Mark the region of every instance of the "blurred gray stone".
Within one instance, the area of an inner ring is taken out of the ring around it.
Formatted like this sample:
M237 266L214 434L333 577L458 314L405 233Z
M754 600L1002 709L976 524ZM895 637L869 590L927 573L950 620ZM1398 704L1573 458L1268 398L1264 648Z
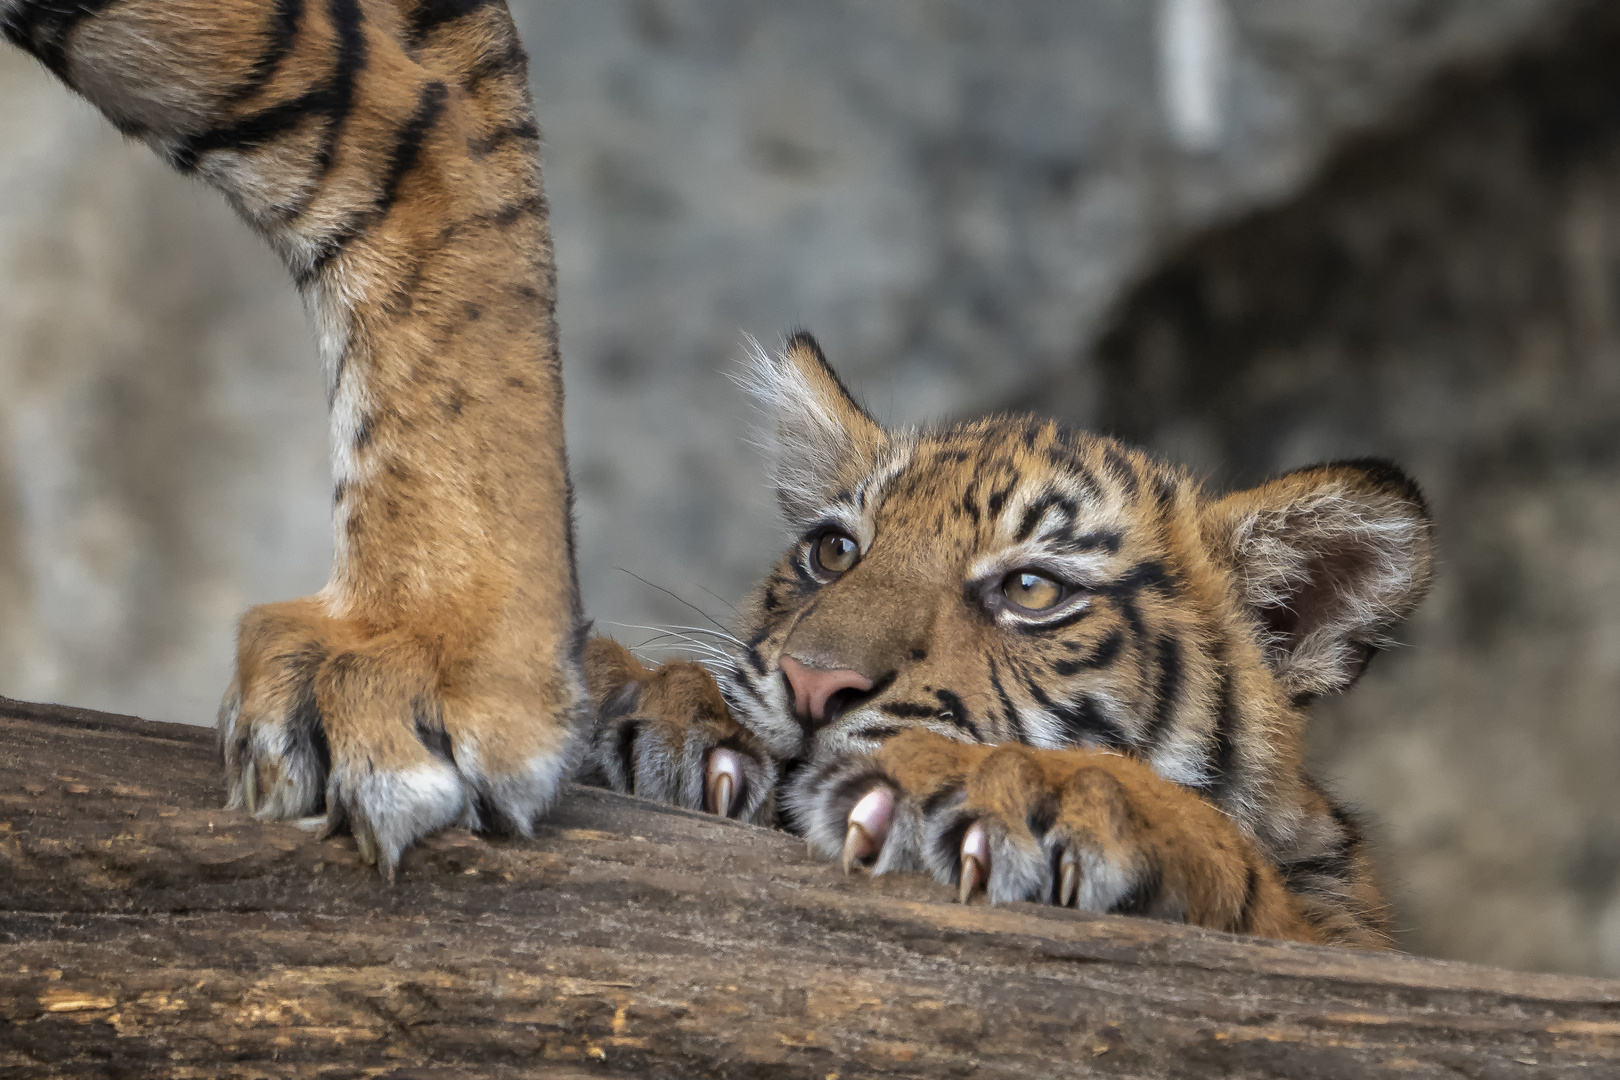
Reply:
M1556 39L1576 0L1030 0L992 5L904 0L807 4L778 0L516 0L513 5L531 49L561 275L561 318L586 605L604 624L694 623L701 617L618 568L668 588L720 616L775 553L781 538L760 468L745 441L748 410L726 377L748 332L768 341L795 324L809 327L882 418L906 423L1032 402L1086 422L1121 420L1116 377L1086 358L1103 328L1120 326L1135 284L1185 260L1189 238L1308 195L1320 168L1362 134L1405 122L1443 72L1494 70L1529 42ZM250 603L306 593L323 583L330 545L320 376L298 304L273 262L214 199L124 143L18 53L0 53L0 693L207 723L228 674L233 620ZM1412 775L1439 769L1422 801L1343 736L1325 740L1335 770L1395 833L1393 870L1408 881L1411 920L1448 926L1413 942L1448 954L1620 972L1619 944L1596 960L1590 884L1492 895L1499 914L1470 922L1468 895L1554 826L1525 826L1490 859L1435 806L1480 807L1469 776L1499 776L1453 742L1475 738L1446 704L1474 662L1563 686L1589 718L1615 697L1593 666L1562 666L1527 637L1507 652L1470 653L1439 638L1423 670L1400 656L1348 699L1323 730L1348 731L1374 712L1408 716ZM1139 430L1172 453L1203 462L1234 447L1233 475L1352 444L1408 457L1427 480L1446 438L1473 438L1445 417L1446 376L1429 375L1406 407L1427 443L1390 424L1356 426L1349 407L1311 411L1312 425L1233 404L1229 414L1283 432L1251 453L1169 400ZM1448 559L1532 567L1514 588L1550 604L1570 590L1593 612L1620 562L1594 538L1616 535L1606 509L1579 509L1583 582L1521 554L1572 527L1550 509L1515 519L1513 493L1479 490L1481 512L1506 514L1513 528L1443 533ZM1548 734L1511 813L1528 814L1538 790L1590 811L1601 790L1580 764L1599 732ZM1515 917L1540 944L1506 949L1498 939ZM1444 580L1427 620L1462 619ZM1605 850L1557 871L1561 883L1617 857ZM1581 302L1602 333L1613 303L1594 293ZM1279 362L1269 377L1287 382L1309 376ZM1607 259L1605 246L1573 244L1589 261ZM1457 167L1470 172L1499 162L1476 154Z

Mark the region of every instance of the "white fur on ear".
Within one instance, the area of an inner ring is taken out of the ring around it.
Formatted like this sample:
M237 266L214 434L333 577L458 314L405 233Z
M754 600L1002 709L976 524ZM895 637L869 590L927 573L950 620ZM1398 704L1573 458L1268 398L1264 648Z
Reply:
M1386 631L1409 614L1426 593L1432 576L1433 544L1430 517L1415 484L1386 462L1343 462L1298 471L1250 491L1237 493L1216 504L1244 599L1261 623L1268 660L1291 694L1315 695L1344 689L1357 679L1373 652L1389 644Z
M749 336L745 368L735 379L765 414L763 423L754 431L754 442L766 453L778 498L788 522L805 526L839 488L866 474L876 463L885 438L881 429L842 385L812 336L801 331L789 336L781 353L771 354Z

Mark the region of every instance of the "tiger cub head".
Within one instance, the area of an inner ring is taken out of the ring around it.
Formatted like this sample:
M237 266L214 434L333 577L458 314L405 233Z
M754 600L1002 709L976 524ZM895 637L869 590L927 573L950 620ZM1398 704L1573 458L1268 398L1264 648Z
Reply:
M794 542L741 608L738 627L746 654L722 679L733 708L779 759L810 758L874 748L897 730L916 726L964 740L1112 749L1144 757L1165 777L1197 788L1224 788L1297 756L1300 707L1311 698L1354 683L1390 626L1411 612L1428 587L1433 559L1430 516L1413 481L1383 461L1344 462L1301 469L1248 491L1213 496L1185 471L1113 441L1036 418L997 416L926 431L886 431L850 396L810 335L800 333L777 356L757 355L746 382L766 413L775 489Z

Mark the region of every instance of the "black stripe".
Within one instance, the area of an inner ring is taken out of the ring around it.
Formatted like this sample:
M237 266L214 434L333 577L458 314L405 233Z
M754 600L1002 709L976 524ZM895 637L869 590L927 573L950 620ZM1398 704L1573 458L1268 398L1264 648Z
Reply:
M1125 597L1118 601L1121 613L1126 620L1134 640L1139 644L1146 636L1146 627L1134 597Z
M1048 540L1061 550L1070 553L1080 553L1101 550L1110 555L1118 554L1124 538L1121 533L1111 530L1100 530L1069 537L1053 537Z
M746 693L761 705L768 705L762 692L749 680L745 671L739 667L734 667L731 672L731 677L735 686Z
M1024 672L1025 687L1038 706L1053 715L1062 728L1069 742L1077 744L1087 741L1088 737L1105 745L1118 748L1130 745L1131 741L1128 736L1119 726L1104 715L1095 700L1089 696L1083 696L1076 701L1055 702Z
M962 508L972 520L976 529L981 521L981 512L977 503L977 481L969 481L962 498Z
M1317 792L1327 805L1329 812L1344 834L1344 845L1347 851L1361 845L1365 841L1360 824L1350 812L1318 787Z
M339 37L331 74L325 82L292 99L185 138L169 152L170 165L183 172L194 172L204 154L221 150L250 151L291 132L311 116L324 117L328 123L315 161L314 176L323 176L330 169L341 130L352 108L356 78L367 62L359 0L328 0L329 13ZM252 85L244 85L243 96L252 93ZM301 213L305 207L298 207L293 213Z
M509 141L538 142L541 136L539 125L531 119L514 124L510 124L499 128L487 136L468 140L468 151L473 158L484 158Z
M1076 703L1056 705L1052 711L1062 727L1069 742L1079 744L1090 742L1099 742L1104 745L1117 748L1128 745L1128 740L1118 726L1106 717L1095 699L1088 695L1083 695Z
M413 45L418 44L431 32L446 23L458 19L489 6L492 0L422 0L411 15L408 31Z
M171 166L184 173L191 173L197 168L203 155L220 150L245 151L255 149L291 130L311 115L325 113L331 87L321 86L292 99L255 113L186 137L177 143L167 154Z
M745 643L745 653L750 665L758 674L763 675L767 674L767 668L759 651L759 647L769 635L771 631L771 626L767 625L762 627Z
M989 656L991 685L998 696L1008 723L1009 733L1015 742L1028 743L1027 735L1017 711L1003 685L994 656Z
M1067 497L1057 493L1047 493L1034 501L1026 508L1015 537L1016 542L1023 542L1028 540L1049 511L1055 508L1061 510L1067 518L1067 523L1062 527L1066 530L1073 527L1077 511L1075 503Z
M1090 655L1082 658L1059 660L1053 664L1053 670L1061 676L1072 676L1084 670L1094 670L1111 665L1118 656L1123 646L1124 634L1122 630L1116 628L1101 641Z
M1116 442L1105 440L1102 447L1103 456L1110 472L1116 476L1125 487L1130 497L1135 498L1139 492L1139 481L1135 468Z
M174 146L168 154L169 165L183 173L195 172L203 155L220 150L249 151L265 144L294 129L309 116L324 112L330 90L323 87L239 120L189 136Z
M423 144L444 113L448 98L448 89L443 82L432 80L423 86L418 95L418 104L412 116L398 132L382 187L382 195L377 204L377 211L385 214L397 200L399 189L405 177L414 170L419 160Z
M502 203L493 210L479 213L468 218L462 225L492 225L498 228L506 228L524 219L542 214L546 208L546 203L543 195L533 195L517 201Z
M330 170L336 146L353 106L355 85L359 74L366 66L367 60L362 13L359 0L328 0L329 15L338 33L338 46L332 74L320 112L328 119L328 126L317 160L317 176L323 176Z
M230 101L243 101L261 91L271 80L296 43L300 24L304 11L304 0L277 0L276 9L272 16L266 35L266 44L254 63L246 80L231 92Z
M1363 841L1360 827L1351 815L1312 783L1311 788L1323 798L1341 834L1326 852L1282 862L1278 866L1283 875L1285 887L1296 893L1309 888L1313 884L1304 878L1322 876L1341 882L1350 879L1353 869L1352 857Z
M992 493L987 501L986 507L989 516L993 518L998 517L1006 500L1019 482L1019 478L1016 473L1007 486Z
M920 719L933 718L939 714L938 707L910 702L885 702L878 706L879 710L887 715L903 719Z
M1281 863L1279 867L1283 874L1287 887L1292 891L1298 891L1309 884L1300 879L1307 875L1319 875L1341 881L1349 877L1350 865L1347 852L1341 850Z
M936 715L941 719L947 720L959 729L971 735L975 741L983 741L978 727L973 721L964 703L956 694L948 690L941 689L934 692L940 703L940 710Z
M388 166L381 179L381 189L371 208L352 215L332 233L322 239L320 252L307 269L297 275L299 285L307 285L344 251L349 243L366 231L368 227L387 214L397 201L399 189L405 179L417 166L425 140L444 114L448 98L448 88L439 80L430 80L419 89L417 106L412 115L396 132L394 148L390 152Z
M67 75L67 51L69 38L80 22L108 7L115 0L25 0L22 4L6 14L0 22L0 32L15 45L33 54L64 82L72 85Z
M1257 868L1251 863L1248 868L1244 898L1234 923L1233 932L1240 933L1249 933L1252 925L1252 909L1257 895L1260 877Z
M1146 739L1149 745L1157 744L1170 726L1174 710L1180 696L1184 675L1184 666L1179 643L1173 636L1161 636L1155 644L1156 661L1159 675L1155 688L1153 707Z
M881 742L899 734L902 729L890 726L869 726L848 733L853 737L872 739Z

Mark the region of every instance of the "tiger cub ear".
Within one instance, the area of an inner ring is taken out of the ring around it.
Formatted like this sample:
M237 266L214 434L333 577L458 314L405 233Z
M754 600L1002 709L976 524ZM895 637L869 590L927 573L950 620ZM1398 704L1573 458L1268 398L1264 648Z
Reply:
M770 455L772 477L784 517L797 528L809 526L837 491L851 487L875 467L887 440L886 434L843 385L812 335L799 330L789 337L783 350L774 356L755 346L750 364L740 381L767 415L758 439Z
M1395 466L1375 459L1310 466L1206 505L1204 512L1204 536L1218 557L1232 566L1242 598L1261 626L1267 659L1291 696L1310 696L1346 689L1363 673L1374 652L1388 642L1384 632L1411 612L1429 589L1434 560L1431 516L1416 484Z

